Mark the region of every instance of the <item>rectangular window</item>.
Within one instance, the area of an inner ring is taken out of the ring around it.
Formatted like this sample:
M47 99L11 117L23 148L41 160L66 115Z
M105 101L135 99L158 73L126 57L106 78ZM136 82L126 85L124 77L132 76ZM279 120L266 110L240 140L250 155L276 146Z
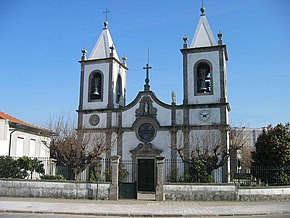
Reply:
M45 142L41 141L40 152L40 157L46 157L46 147Z
M30 141L29 152L29 157L35 157L36 156L35 152L36 148L35 150L36 146L36 140L35 139L31 139Z
M14 156L18 157L22 157L23 156L24 146L24 138L20 137L17 138L16 151L16 155Z

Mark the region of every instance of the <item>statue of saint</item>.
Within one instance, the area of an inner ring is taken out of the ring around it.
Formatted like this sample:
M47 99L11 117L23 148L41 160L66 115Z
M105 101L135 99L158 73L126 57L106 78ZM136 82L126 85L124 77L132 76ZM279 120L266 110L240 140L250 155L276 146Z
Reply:
M173 90L171 95L172 99L172 103L175 104L176 104L176 95L174 91Z

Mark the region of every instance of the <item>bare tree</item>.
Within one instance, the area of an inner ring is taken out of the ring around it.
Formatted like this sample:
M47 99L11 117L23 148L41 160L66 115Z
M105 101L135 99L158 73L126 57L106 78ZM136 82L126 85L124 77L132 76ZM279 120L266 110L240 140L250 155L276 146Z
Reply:
M179 144L176 148L179 155L183 161L188 167L189 179L193 182L211 182L211 173L214 169L218 169L224 165L228 159L229 155L227 150L227 146L222 144L222 138L223 130L211 129L206 130L193 132L189 141L190 147L188 155L185 151L185 145L181 146L182 143L177 143Z
M50 143L51 156L56 159L63 164L71 167L73 171L74 177L76 180L80 180L80 173L98 159L98 157L109 149L110 149L110 146L107 146L105 133L92 133L92 131L86 131L85 129L81 129L77 130L74 120L70 116L66 115L60 115L54 119L50 119L48 128L55 133L52 138L51 145Z
M251 153L254 149L254 147L249 143L251 142L250 137L250 133L252 132L247 131L247 128L243 127L236 127L230 129L230 141L229 139L230 145L231 169L234 174L235 173L237 172L237 168L249 168L251 165L252 160Z

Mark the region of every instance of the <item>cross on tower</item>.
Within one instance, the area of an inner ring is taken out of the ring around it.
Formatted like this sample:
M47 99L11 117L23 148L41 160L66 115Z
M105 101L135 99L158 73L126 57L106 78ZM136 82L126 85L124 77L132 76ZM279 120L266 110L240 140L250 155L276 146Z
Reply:
M107 10L107 7L106 10L102 13L106 14L105 21L107 21L107 17L108 13L109 13L111 12Z

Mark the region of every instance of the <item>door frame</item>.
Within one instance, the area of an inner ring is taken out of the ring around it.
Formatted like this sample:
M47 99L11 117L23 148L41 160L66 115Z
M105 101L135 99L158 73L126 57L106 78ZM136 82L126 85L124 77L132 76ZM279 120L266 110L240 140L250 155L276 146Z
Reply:
M155 193L156 191L156 158L154 157L137 157L136 159L137 163L136 178L136 186L137 186L136 188L137 192L148 193ZM140 191L138 190L139 186L138 182L139 180L139 160L153 160L153 184L154 186L153 191Z

